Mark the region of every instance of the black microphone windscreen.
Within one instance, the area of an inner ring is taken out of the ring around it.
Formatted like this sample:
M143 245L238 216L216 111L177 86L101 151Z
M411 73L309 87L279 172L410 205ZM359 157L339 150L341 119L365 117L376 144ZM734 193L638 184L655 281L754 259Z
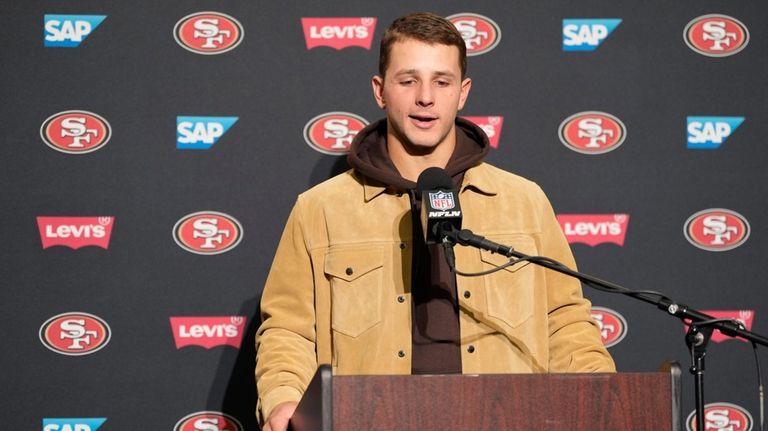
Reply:
M425 190L435 190L439 189L448 190L453 189L453 182L445 170L438 167L431 167L424 170L419 176L417 182L417 190L420 194Z

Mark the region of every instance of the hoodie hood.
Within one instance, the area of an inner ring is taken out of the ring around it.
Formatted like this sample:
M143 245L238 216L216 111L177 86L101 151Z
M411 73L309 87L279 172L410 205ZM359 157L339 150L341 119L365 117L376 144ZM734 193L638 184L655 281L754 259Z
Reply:
M416 183L402 177L392 162L387 151L387 119L381 119L369 125L358 133L352 143L348 157L348 164L362 175L376 182L404 191L415 189ZM449 176L457 183L467 169L480 163L489 151L490 145L487 136L482 129L470 121L457 117L455 121L456 127L456 147L445 169Z

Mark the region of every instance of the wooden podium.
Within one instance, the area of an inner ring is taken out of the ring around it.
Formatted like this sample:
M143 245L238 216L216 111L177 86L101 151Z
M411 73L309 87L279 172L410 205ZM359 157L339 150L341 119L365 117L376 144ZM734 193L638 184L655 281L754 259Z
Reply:
M291 420L293 431L462 430L516 431L565 430L570 431L681 430L680 405L680 367L676 364L668 364L659 372L641 373L473 375L393 376L332 376L330 367L326 365L319 368Z

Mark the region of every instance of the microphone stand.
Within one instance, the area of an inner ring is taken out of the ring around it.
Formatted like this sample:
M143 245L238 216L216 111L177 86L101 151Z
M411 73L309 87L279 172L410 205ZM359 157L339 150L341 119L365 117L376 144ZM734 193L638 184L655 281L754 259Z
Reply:
M685 339L686 344L692 353L692 363L690 369L695 381L696 423L697 431L704 431L704 379L706 348L715 329L730 337L740 337L760 345L768 347L768 338L747 330L739 321L717 319L659 294L631 290L614 283L597 278L571 269L562 264L546 257L530 256L516 251L511 247L496 243L473 233L469 229L456 230L448 226L440 226L439 234L452 243L466 246L470 246L531 262L535 264L575 278L594 288L612 293L620 293L653 305L671 315L680 319L689 326Z

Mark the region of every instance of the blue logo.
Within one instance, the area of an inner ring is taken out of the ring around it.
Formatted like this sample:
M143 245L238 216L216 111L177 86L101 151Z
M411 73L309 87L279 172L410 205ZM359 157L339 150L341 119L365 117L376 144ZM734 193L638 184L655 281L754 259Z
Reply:
M563 39L562 44L563 51L594 51L613 31L622 21L621 19L563 19L562 24Z
M692 149L717 149L744 121L746 117L725 117L703 116L689 116L687 119L687 148Z
M177 149L204 150L210 149L229 129L238 119L238 117L203 117L177 116Z
M104 418L46 418L42 420L43 431L95 431L108 419Z
M76 48L98 27L107 16L105 15L52 15L46 14L44 17L44 47Z

